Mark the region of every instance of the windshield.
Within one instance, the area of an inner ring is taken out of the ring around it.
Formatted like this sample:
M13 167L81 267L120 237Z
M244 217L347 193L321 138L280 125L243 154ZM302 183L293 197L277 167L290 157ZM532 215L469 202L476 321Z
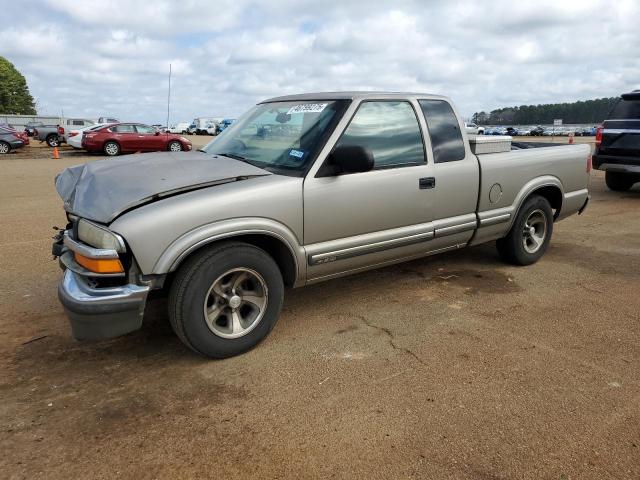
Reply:
M259 104L225 129L218 137L201 150L207 153L223 155L247 162L261 168L278 173L298 176L303 174L314 158L326 138L330 134L349 102L345 100L335 101L296 101Z

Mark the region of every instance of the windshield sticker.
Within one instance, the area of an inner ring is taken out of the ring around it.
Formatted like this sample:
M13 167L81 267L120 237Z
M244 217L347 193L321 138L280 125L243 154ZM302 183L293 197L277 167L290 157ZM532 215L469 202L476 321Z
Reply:
M298 150L294 149L291 149L288 155L301 159L304 157L305 152L303 151Z
M288 110L287 114L308 113L318 113L323 111L328 104L326 103L319 103L317 104L306 104L296 105L292 107Z

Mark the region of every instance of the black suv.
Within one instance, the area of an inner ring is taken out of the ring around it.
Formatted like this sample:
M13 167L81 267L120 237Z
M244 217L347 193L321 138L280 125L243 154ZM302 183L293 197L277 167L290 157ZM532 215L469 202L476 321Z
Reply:
M602 126L597 129L596 138L596 150L593 159L593 167L605 171L606 184L611 190L620 191L625 191L631 188L633 184L640 181L640 90L635 90L631 93L623 94L611 111Z

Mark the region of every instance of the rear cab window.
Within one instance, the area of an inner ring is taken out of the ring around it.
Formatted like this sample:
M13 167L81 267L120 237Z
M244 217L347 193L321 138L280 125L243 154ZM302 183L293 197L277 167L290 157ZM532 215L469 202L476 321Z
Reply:
M422 135L414 109L409 102L403 100L395 101L388 101L365 101L361 103L353 118L336 145L362 146L371 150L374 158L374 169L389 168L424 164L426 160Z
M419 103L425 117L430 138L434 157L434 163L441 163L461 160L465 158L466 153L463 139L457 118L450 104L443 100L419 100Z

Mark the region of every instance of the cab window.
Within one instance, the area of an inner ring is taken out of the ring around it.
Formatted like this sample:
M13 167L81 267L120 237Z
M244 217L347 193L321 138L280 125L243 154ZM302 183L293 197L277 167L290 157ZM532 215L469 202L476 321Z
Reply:
M458 120L453 110L448 102L441 100L418 100L425 117L430 137L435 163L440 163L461 160L465 158L465 151L463 139L460 130Z
M425 164L425 152L421 132L415 112L410 103L405 101L366 101L361 104L353 118L336 145L362 146L371 150L374 158L375 169Z

